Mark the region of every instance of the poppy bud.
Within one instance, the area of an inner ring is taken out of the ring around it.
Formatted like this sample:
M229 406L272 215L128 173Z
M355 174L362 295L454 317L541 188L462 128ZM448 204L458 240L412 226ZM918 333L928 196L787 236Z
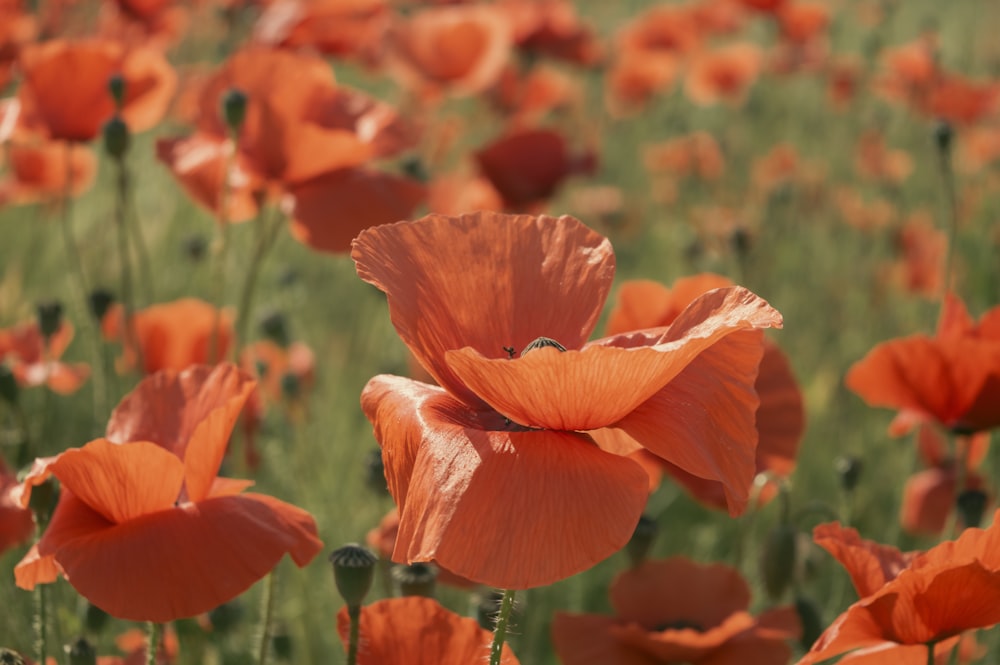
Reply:
M288 328L287 319L282 312L275 311L271 311L262 316L259 322L259 329L264 336L283 348L287 348L291 342L291 337Z
M632 567L638 567L645 560L658 533L658 523L652 518L642 514L637 524L632 537L626 545L625 549Z
M934 131L935 141L940 152L949 154L954 134L953 126L946 121L941 120L936 124Z
M846 492L850 492L854 490L859 480L863 467L862 460L854 456L848 455L837 458L835 464L836 470L840 478L840 482L842 489Z
M503 592L495 589L490 589L477 594L473 596L473 602L475 602L475 612L478 623L485 630L492 631L495 627L497 617L499 613L503 597Z
M281 376L281 391L284 398L290 401L295 401L301 394L301 382L298 376L293 373L286 373Z
M63 307L61 303L57 301L40 302L36 306L36 310L39 329L46 341L59 330L62 322L63 311Z
M986 493L981 490L975 489L966 489L958 494L956 502L958 511L961 517L963 525L967 528L980 526L986 507L988 499Z
M729 241L732 248L738 256L746 256L750 251L752 243L752 238L749 232L745 227L738 226L731 231L729 237Z
M802 630L800 639L800 643L803 649L808 650L821 634L824 626L819 609L815 602L808 598L803 596L797 596L795 600L795 608L800 620Z
M383 495L388 493L387 483L384 473L384 464L382 456L382 452L380 448L375 448L366 457L365 463L366 471L365 477L367 486L375 492Z
M115 295L110 291L103 288L97 288L91 292L88 298L91 312L96 320L101 321L104 317L108 310L115 301Z
M84 626L87 633L91 635L98 635L102 633L107 624L110 617L105 611L95 605L88 603L85 613Z
M105 150L108 155L117 160L123 159L130 145L130 133L127 125L121 117L116 115L105 123L103 127L103 137Z
M11 369L5 364L0 363L0 398L12 406L18 404L19 389L15 378Z
M79 637L76 641L64 647L67 657L68 665L96 665L97 659L96 649L83 637Z
M0 665L25 665L25 662L19 654L7 648L0 648Z
M760 560L760 570L765 590L769 598L776 600L783 594L792 581L795 572L797 543L797 531L791 524L779 524L768 533L765 541Z
M239 89L231 88L224 94L222 102L222 115L226 124L233 133L237 133L241 127L245 119L247 107L247 95Z
M330 553L329 560L332 565L337 589L349 608L359 608L372 583L375 565L378 559L371 551L355 543L350 543Z
M292 662L293 645L291 635L288 634L287 627L283 626L279 626L275 631L272 640L272 645L273 651L278 660L284 662Z
M124 103L124 100L126 88L126 82L124 78L121 74L114 74L108 80L108 91L115 103L116 108L120 111Z
M182 252L187 258L193 262L200 262L205 256L207 252L207 242L204 236L197 234L192 234L184 238L181 243Z
M49 478L32 489L29 501L29 507L35 515L36 521L41 528L47 525L58 501L58 490L53 479Z
M229 633L236 629L244 619L245 613L243 605L237 599L218 606L208 613L208 618L211 624L213 631L221 635Z
M435 593L435 585L438 572L435 566L425 563L415 563L410 565L403 565L395 566L391 572L392 577L399 586L399 592L401 596L420 596L433 598Z
M402 172L408 177L418 181L422 183L426 183L430 180L430 176L424 163L418 156L413 156L405 159L401 165Z

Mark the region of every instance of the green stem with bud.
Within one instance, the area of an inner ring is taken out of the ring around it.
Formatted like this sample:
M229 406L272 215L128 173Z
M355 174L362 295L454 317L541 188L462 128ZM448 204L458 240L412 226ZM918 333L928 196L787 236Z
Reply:
M504 590L497 619L490 651L490 665L499 665L501 661L501 657L504 643L506 639L507 629L513 605L515 592L513 589Z

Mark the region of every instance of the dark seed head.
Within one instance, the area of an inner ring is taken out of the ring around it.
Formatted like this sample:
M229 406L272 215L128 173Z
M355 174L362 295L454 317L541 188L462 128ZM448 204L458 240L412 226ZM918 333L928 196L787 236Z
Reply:
M332 563L336 585L340 594L345 601L348 607L360 607L361 603L371 587L374 574L374 568L378 560L376 556L369 550L355 543L351 543L340 548L331 553L328 560Z
M546 347L551 347L563 352L567 351L565 347L555 340L544 336L540 336L526 346L520 354L522 357L530 351Z

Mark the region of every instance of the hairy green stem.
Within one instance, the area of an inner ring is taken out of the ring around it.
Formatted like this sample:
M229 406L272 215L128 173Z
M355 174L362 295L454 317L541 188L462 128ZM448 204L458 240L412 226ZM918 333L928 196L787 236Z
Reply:
M515 590L504 590L500 608L497 619L490 651L490 665L499 665L501 661L501 657L504 643L506 639L507 629L514 599Z
M262 599L262 622L259 646L258 665L266 665L270 651L271 634L272 626L277 570L273 569L269 574L265 587Z

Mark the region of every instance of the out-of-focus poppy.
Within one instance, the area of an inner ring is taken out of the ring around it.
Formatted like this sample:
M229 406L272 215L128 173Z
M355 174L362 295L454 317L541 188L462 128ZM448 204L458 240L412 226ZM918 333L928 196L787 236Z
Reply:
M837 110L844 110L856 97L859 89L862 76L862 66L857 58L853 56L839 56L832 59L829 63L826 71L827 83L827 98Z
M845 187L836 189L834 196L834 204L845 222L851 226L864 231L869 231L884 228L897 218L898 212L892 203L880 197L865 198L855 189Z
M143 46L165 51L183 37L189 25L191 9L186 3L175 0L116 0L102 3L97 32L104 38L114 39L131 46Z
M513 41L513 30L507 15L500 7L484 5L457 5L451 6L422 8L393 26L388 34L386 63L404 84L425 97L433 98L441 94L470 95L483 91L494 84L509 59Z
M722 101L737 107L743 103L750 85L757 79L762 63L762 57L758 48L751 44L739 43L701 54L692 61L687 72L685 90L689 98L697 104L704 106Z
M800 159L797 151L791 143L778 143L768 153L754 160L752 168L752 179L755 187L765 193L770 192L792 181L800 169Z
M494 102L507 117L512 125L530 125L537 122L550 112L570 108L581 100L581 92L577 84L563 72L551 67L543 65L534 67L524 74L519 74L516 67L506 67L491 97Z
M873 83L877 92L890 101L906 104L922 104L934 84L940 76L936 53L937 48L935 38L922 37L913 42L886 50L880 57L882 73Z
M710 133L699 131L646 147L644 154L644 162L646 169L652 173L665 173L681 178L690 176L707 181L718 180L725 172L725 158L717 141Z
M417 596L381 600L362 607L359 628L360 638L357 659L358 665L394 665L401 663L416 665L464 665L488 660L493 635L481 627L474 619L460 616L442 607L435 599ZM346 650L349 642L350 622L346 606L337 615L337 628ZM504 644L499 663L506 665L517 665L518 661L508 644Z
M104 123L115 114L115 104L108 90L108 80L115 75L120 75L125 81L125 93L120 114L133 132L149 129L163 117L176 87L176 75L161 53L147 49L126 50L120 43L102 40L77 41L55 40L25 47L20 55L24 79L18 93L24 108L25 123L28 127L42 129L50 139L83 142L90 141L98 135Z
M112 657L98 657L97 665L145 665L147 659L148 633L140 628L134 628L118 635L115 639L115 645L122 652L126 654L124 658ZM156 655L156 665L173 665L178 659L180 644L176 631L172 625L168 624L164 627Z
M512 216L483 212L455 217L431 215L420 220L367 229L355 240L352 254L361 277L387 293L392 321L404 342L441 388L386 374L372 379L362 393L362 404L383 450L386 480L402 516L393 560L407 562L432 560L469 579L501 588L527 588L548 584L585 569L616 551L629 539L647 498L647 474L633 461L597 448L592 437L610 427L690 472L723 482L732 514L745 509L754 472L756 394L752 386L762 351L762 328L780 326L780 314L742 287L717 290L695 301L667 330L608 338L583 346L602 308L613 278L614 259L609 242L570 217Z
M74 336L73 327L67 322L62 322L58 330L46 340L36 321L30 321L7 329L0 329L0 362L9 364L18 383L25 387L45 386L59 394L69 394L78 390L90 375L89 365L83 363L66 364L59 361Z
M25 141L12 142L7 150L8 168L6 176L0 180L0 205L6 204L17 205L54 200L68 193L75 197L92 187L96 173L96 157L88 147L55 141L26 139ZM67 188L67 176L70 182Z
M789 476L794 470L799 446L805 427L805 415L802 395L787 358L775 343L766 340L758 374L754 385L760 401L755 420L759 438L756 453L757 474L766 473L782 478ZM729 287L733 284L728 278L708 273L679 279L671 288L649 280L626 281L619 287L617 303L609 315L605 335L618 335L629 331L670 325L693 300L712 289ZM726 497L721 483L695 476L645 451L638 451L645 459L639 460L646 469L664 470L699 501L717 509L726 510ZM761 501L771 498L777 490L772 484L758 496ZM651 484L656 484L658 475L652 475Z
M102 321L102 332L106 339L120 341L123 346L122 364L124 368L139 368L148 375L164 369L179 371L190 365L215 362L226 357L233 337L232 314L226 310L220 311L210 304L195 298L183 298L175 301L150 306L133 314L131 323L135 340L124 319L124 310L119 304L110 308Z
M0 458L0 555L12 548L28 541L33 535L35 527L31 509L21 506L19 489L20 485L15 475L8 468L2 458Z
M603 57L603 50L592 28L581 22L572 2L565 0L548 0L542 3L531 0L502 0L497 5L506 12L512 26L514 40L518 48L529 53L544 55L584 66L595 66Z
M955 163L964 171L975 173L1000 159L1000 127L994 126L985 126L981 127L970 127L958 135L958 158Z
M1000 106L1000 84L992 81L984 82L974 82L966 78L952 74L946 74L937 81L928 93L925 102L926 112L929 116L961 125L969 125L993 114Z
M902 554L896 549L862 540L854 529L844 529L837 523L820 525L814 531L814 539L838 559L847 569L861 597L832 623L797 665L812 665L846 653L840 662L847 663L891 662L917 665L928 662L928 644L938 653L947 653L954 647L963 631L1000 623L1000 604L994 602L1000 593L1000 560L996 553L1000 520L994 518L994 526L987 530L967 529L957 541L947 541L923 553Z
M890 266L890 276L899 287L909 293L935 299L941 296L944 284L944 271L947 249L947 234L936 226L930 213L918 211L908 217L895 234L894 243L898 258Z
M147 378L116 408L109 423L107 436L37 463L25 482L21 505L28 503L32 487L52 474L60 480L62 491L51 521L38 543L15 569L17 585L26 589L55 580L60 571L80 594L111 615L129 620L165 622L202 613L234 598L270 571L287 552L300 567L309 562L322 548L313 518L305 511L262 494L242 493L253 482L217 477L231 430L255 382L232 365L194 366L180 373L162 372Z
M387 0L279 0L270 4L262 13L254 26L254 40L262 44L296 49L307 47L331 56L358 56L365 60L373 58L379 49L390 22L391 14Z
M563 181L572 174L593 172L597 157L590 151L574 155L562 134L554 130L541 128L514 129L475 153L476 160L483 174L501 195L507 208L514 210L523 210L545 201L554 194Z
M932 421L958 433L970 433L989 429L1000 425L1000 411L996 408L1000 395L1000 306L989 310L977 323L972 320L963 302L956 295L948 294L936 336L918 334L881 343L850 368L845 380L846 385L870 405L895 408L900 411L891 429L898 434L919 422Z
M909 154L901 150L891 150L886 146L885 139L882 133L876 130L870 130L863 133L857 143L855 155L855 169L861 177L875 181L896 185L902 184L913 170L913 162Z
M796 44L804 44L819 38L826 30L829 23L829 10L826 5L820 3L796 0L781 7L777 14L778 22L783 39Z
M0 3L0 90L5 89L11 82L13 78L12 74L21 49L35 40L38 30L37 19L21 1Z
M736 0L746 7L762 13L776 14L792 0Z
M719 665L780 665L787 663L791 650L786 642L797 637L802 629L793 607L774 608L754 618L748 611L751 598L750 589L737 570L721 564L700 564L683 557L648 562L619 574L611 584L610 595L616 616L556 614L552 627L553 643L564 665L647 665L678 662Z
M976 471L988 452L989 440L986 433L979 433L970 437L958 437L955 444L959 449L955 455L948 454L944 440L932 425L925 423L920 426L918 438L918 447L921 459L928 468L910 476L904 487L900 516L901 525L907 532L928 535L940 535L945 529L949 518L955 510L957 497L960 491L971 490L986 491L986 480ZM959 487L960 479L963 485Z

